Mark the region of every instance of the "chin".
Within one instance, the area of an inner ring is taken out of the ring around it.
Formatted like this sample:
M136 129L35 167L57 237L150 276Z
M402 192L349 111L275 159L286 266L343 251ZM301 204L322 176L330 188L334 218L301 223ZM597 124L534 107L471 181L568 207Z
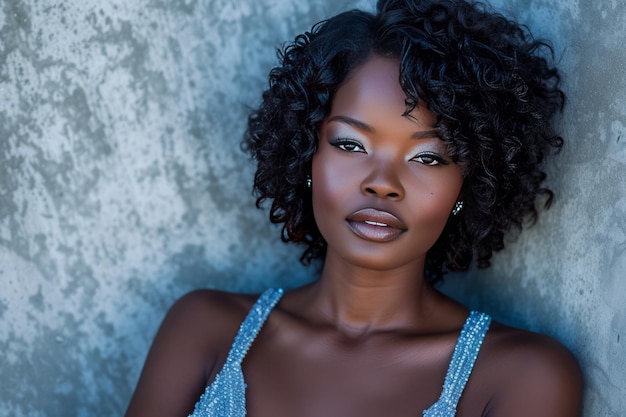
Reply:
M383 272L406 268L416 268L416 270L423 270L425 255L421 256L416 256L414 252L404 255L392 246L380 248L381 244L377 244L378 247L366 248L348 253L340 253L329 250L327 256L335 257L339 258L342 262L355 267L370 270Z

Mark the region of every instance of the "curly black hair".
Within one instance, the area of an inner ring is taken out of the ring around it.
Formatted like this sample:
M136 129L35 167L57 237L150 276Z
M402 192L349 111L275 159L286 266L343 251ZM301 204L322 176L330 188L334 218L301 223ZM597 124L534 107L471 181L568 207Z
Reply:
M333 95L352 71L374 54L400 59L399 81L407 99L406 115L421 101L436 115L438 127L454 161L462 167L464 173L463 198L465 205L460 215L450 217L441 236L427 254L425 278L430 284L441 280L445 272L466 270L475 258L478 267L488 267L494 251L503 249L505 233L514 228L519 230L527 220L535 221L537 214L535 203L538 195L544 195L546 208L550 205L554 193L541 185L546 176L540 167L546 155L562 146L564 140L554 131L553 118L564 107L565 95L559 87L560 75L552 64L553 50L547 42L534 39L527 28L492 11L485 4L456 0L379 0L374 14L356 10L345 12L313 26L312 30L298 36L279 52L280 64L269 73L269 87L263 94L262 105L249 116L244 145L258 162L254 183L258 206L271 199L270 221L283 224L282 240L307 244L300 261L306 264L325 255L326 244L314 221L310 191L305 184L317 145L317 130L329 111Z

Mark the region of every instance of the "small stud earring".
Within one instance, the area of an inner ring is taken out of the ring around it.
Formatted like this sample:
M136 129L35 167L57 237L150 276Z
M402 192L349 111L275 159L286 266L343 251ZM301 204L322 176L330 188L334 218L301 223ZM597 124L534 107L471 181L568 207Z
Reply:
M452 215L457 216L462 209L464 204L462 200L456 202L454 207L452 211Z
M312 186L312 179L310 175L307 175L306 180L306 184L307 188L311 188Z

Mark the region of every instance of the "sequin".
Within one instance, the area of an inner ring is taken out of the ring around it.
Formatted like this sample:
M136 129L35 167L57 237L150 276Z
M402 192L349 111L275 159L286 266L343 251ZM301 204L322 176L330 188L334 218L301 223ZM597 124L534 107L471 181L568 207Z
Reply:
M242 417L246 415L245 394L246 387L241 366L243 359L271 311L283 295L283 289L269 289L262 294L252 308L241 325L228 355L226 362L212 383L201 396L195 407L194 411L189 417Z
M188 417L245 417L246 413L245 391L246 387L241 366L243 359L271 311L283 295L283 289L271 289L264 292L259 298L240 327L230 351L225 364L212 383L201 396L195 407L194 412ZM442 392L437 402L423 412L423 417L454 417L457 405L470 375L485 335L489 327L491 319L487 314L472 311L465 323L456 344L452 358L445 379Z
M481 347L483 340L491 322L491 318L486 314L474 311L471 312L462 329L456 344L452 358L445 378L442 392L437 402L423 412L423 417L454 417L456 412L456 407L468 380Z

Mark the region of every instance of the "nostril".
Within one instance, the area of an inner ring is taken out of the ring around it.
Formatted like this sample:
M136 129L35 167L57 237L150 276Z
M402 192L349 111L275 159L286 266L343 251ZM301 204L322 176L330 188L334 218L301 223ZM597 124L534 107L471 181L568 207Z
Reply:
M399 198L400 196L400 194L396 192L389 192L385 194L384 193L380 193L381 195L390 198ZM365 190L368 194L375 195L379 195L379 191L378 193L375 189L370 187L366 187Z

